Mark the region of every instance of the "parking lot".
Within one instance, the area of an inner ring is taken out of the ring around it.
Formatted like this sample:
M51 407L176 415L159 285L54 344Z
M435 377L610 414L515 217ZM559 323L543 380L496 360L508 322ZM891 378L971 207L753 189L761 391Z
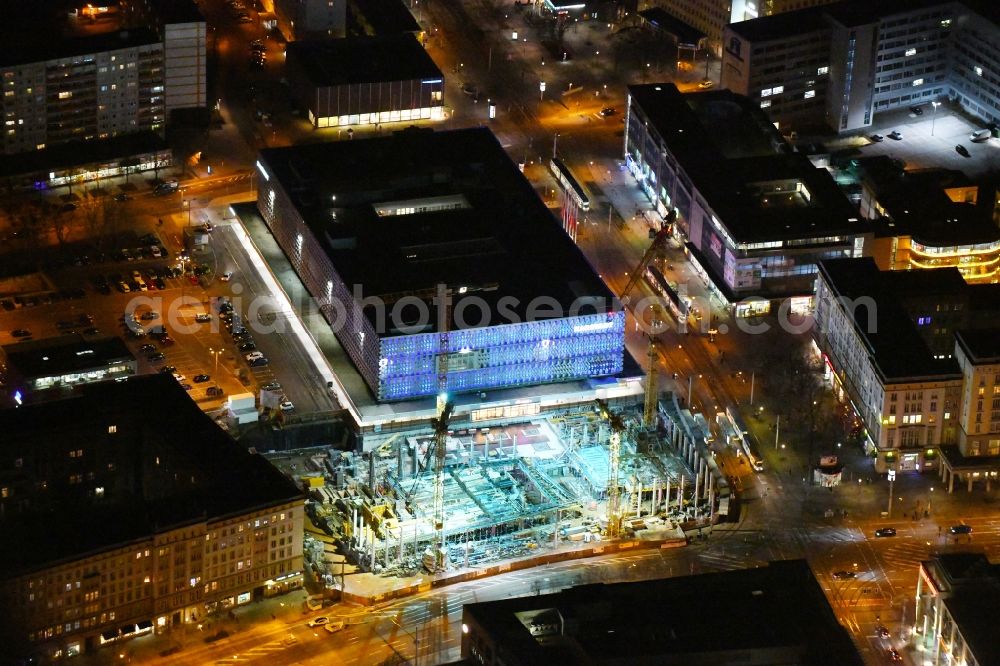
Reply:
M907 170L930 168L934 167L958 170L973 178L980 176L989 171L1000 169L1000 139L992 138L982 142L974 142L970 139L971 133L984 128L963 115L952 111L948 104L942 104L935 111L930 103L920 105L923 112L920 116L908 109L892 111L877 115L873 127L866 135L880 134L885 138L880 142L873 142L869 139L862 140L860 148L863 156L886 155L905 161ZM955 148L961 144L968 153L968 157L962 155ZM889 136L894 131L899 132L902 138L895 140Z

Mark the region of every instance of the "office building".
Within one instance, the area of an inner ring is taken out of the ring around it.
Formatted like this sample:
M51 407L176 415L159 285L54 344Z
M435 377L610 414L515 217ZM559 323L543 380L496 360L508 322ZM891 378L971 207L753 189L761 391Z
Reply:
M710 49L719 57L724 44L724 28L729 24L781 13L806 7L828 4L835 0L660 0L656 4L675 17L706 35Z
M287 45L287 68L289 84L302 106L307 109L310 122L317 128L336 127L346 128L354 125L378 125L400 122L409 123L420 120L440 120L444 118L443 96L444 76L413 34L402 33L382 37L364 37L333 40L296 41Z
M805 155L792 150L754 102L726 90L681 94L673 84L631 85L628 90L625 143L626 165L664 218L672 208L677 210L677 228L686 243L690 256L714 286L715 293L731 305L737 317L769 311L774 298L793 297L791 308L804 311L810 307L819 259L860 256L871 231L825 169L815 168Z
M1000 122L1000 30L996 5L981 0L892 0L877 3L849 0L816 9L804 9L782 16L751 20L725 27L722 84L762 105L781 126L809 128L821 123L843 134L866 130L877 113L948 99L985 122Z
M975 480L985 481L987 491L1000 475L1000 326L975 330L962 330L957 332L955 358L962 372L963 380L959 415L959 437L957 445L942 447L944 468L942 474L951 489L956 475L971 488Z
M960 172L940 169L905 170L902 164L886 155L856 160L860 188L859 209L862 216L873 222L874 238L866 253L873 257L881 270L903 270L956 267L967 282L993 282L1000 273L1000 229L994 221L994 197L992 187L977 185Z
M46 399L36 393L55 389L71 389L82 384L128 377L137 373L137 361L122 339L117 337L90 339L78 334L21 342L4 346L2 350L7 372L7 386L11 396L20 395L22 400Z
M931 560L921 562L918 576L913 639L922 663L926 666L947 666L955 664L970 666L983 666L1000 663L1000 643L996 639L992 611L1000 605L1000 565L990 563L984 553L969 553L942 554Z
M966 394L983 386L984 394L992 390L992 383L983 384L991 367L988 345L974 345L976 351L963 351L961 339L978 340L1000 322L1000 285L968 285L955 267L921 271L879 271L873 259L821 261L817 288L814 335L842 399L849 400L865 426L865 450L875 458L875 470L920 471L938 468L943 475L953 475L955 465L941 459L943 453L969 451L963 431L979 411L968 412ZM981 470L961 469L959 476L971 484ZM946 478L949 491L954 483Z
M258 190L257 209L378 401L395 401L439 394L439 369L447 362L446 386L450 394L614 376L623 370L624 312L614 306L612 295L487 128L437 132L413 128L386 137L261 150L257 168ZM451 306L442 305L441 288L451 293Z
M5 658L32 653L47 659L74 656L141 635L199 623L206 615L301 585L304 500L295 486L259 455L248 453L204 414L170 375L156 374L88 385L68 398L0 411L0 533L0 598Z
M844 666L864 663L838 620L805 560L786 560L753 569L625 583L583 585L548 594L467 604L462 609L462 658L468 663L517 666L548 666L552 664L631 664L646 663L703 665L728 663L837 665ZM707 618L726 618L714 622Z

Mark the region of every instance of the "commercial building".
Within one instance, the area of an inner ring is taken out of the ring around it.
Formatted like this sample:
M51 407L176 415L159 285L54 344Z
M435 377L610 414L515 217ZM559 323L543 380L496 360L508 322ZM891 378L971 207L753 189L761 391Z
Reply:
M1000 642L996 641L995 624L991 618L992 610L1000 605L1000 565L990 563L983 553L954 553L940 555L934 559L921 562L917 585L913 639L923 664L930 666L943 666L953 664L977 666L1000 663Z
M993 187L976 185L960 172L941 169L905 170L900 163L885 155L855 161L860 177L859 209L862 216L874 222L874 239L867 251L881 270L903 270L956 267L967 282L993 282L1000 273L1000 229L994 221Z
M212 613L301 585L304 500L295 486L258 455L248 453L206 416L171 376L156 374L85 386L70 398L0 411L0 532L0 598L5 658L32 653L48 659L71 656L143 634L197 622Z
M754 569L626 583L583 585L548 594L463 605L462 632L462 657L468 663L512 665L661 663L697 665L722 663L848 665L863 663L844 628L840 624L805 560L787 560ZM722 624L705 620L726 617Z
M402 33L379 37L363 37L333 40L298 41L287 44L287 72L289 84L303 106L307 109L310 122L317 128L369 125L426 120L441 120L444 116L443 98L444 76L413 34Z
M953 474L945 457L959 454L958 443L965 441L963 415L968 409L965 395L989 375L990 358L975 356L974 360L959 362L961 343L956 347L956 337L964 335L977 340L1000 322L1000 285L968 285L955 267L923 271L879 271L873 259L822 261L817 286L814 335L843 398L849 399L865 427L867 451L875 457L875 470L920 471L940 468L941 475ZM979 468L954 471L971 484L973 479L981 477ZM984 393L991 391L990 384L982 384ZM950 491L954 482L946 478Z
M723 29L729 24L781 13L800 8L827 4L835 0L662 0L656 4L678 19L707 35L709 47L718 57L724 44Z
M987 491L1000 475L1000 326L976 330L964 330L957 332L955 358L963 374L961 405L959 413L959 438L956 446L942 447L943 459L942 478L946 479L951 489L955 475L966 481L970 490L976 480L985 480Z
M11 396L20 395L20 400L47 399L34 394L52 389L68 389L85 384L113 379L127 378L137 373L137 361L122 339L117 337L92 339L76 334L28 341L7 345L2 348L7 374L7 385Z
M996 5L978 0L892 0L877 3L849 0L816 9L803 9L778 17L755 19L725 27L722 84L756 101L783 127L810 127L821 122L841 133L859 132L870 126L876 113L947 98L986 122L1000 122L1000 30Z
M814 167L805 155L792 150L754 102L726 90L681 94L672 83L629 86L624 147L626 164L661 216L676 208L677 228L696 264L703 269L721 299L730 304L738 317L770 310L772 298L793 296L792 309L809 309L819 260L860 256L872 231L839 189L827 170ZM739 302L750 297L763 297L753 302Z
M387 137L261 150L258 166L258 210L375 398L380 401L402 400L439 393L439 369L447 362L447 390L453 394L614 376L624 369L624 312L613 304L613 296L563 231L488 129L480 128L441 132L413 128ZM451 293L451 306L443 304L442 292Z

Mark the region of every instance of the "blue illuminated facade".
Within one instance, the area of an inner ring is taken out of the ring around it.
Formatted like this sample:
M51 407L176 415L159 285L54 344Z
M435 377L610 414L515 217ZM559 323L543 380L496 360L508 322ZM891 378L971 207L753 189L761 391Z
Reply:
M454 393L576 380L617 374L623 370L624 311L453 331L447 338L449 353L447 391ZM440 337L436 332L382 338L378 372L379 399L390 401L434 395L438 392L437 360L441 349Z

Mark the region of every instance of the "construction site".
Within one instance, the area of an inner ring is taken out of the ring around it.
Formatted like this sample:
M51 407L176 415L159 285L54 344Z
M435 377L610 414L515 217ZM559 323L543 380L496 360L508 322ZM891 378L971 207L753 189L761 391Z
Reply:
M568 541L590 542L621 537L652 540L684 539L683 530L709 524L715 516L715 485L706 469L696 473L653 429L644 426L641 412L612 414L603 405L595 404L562 414L499 427L447 430L440 476L435 472L437 432L400 433L371 454L361 455L325 447L270 455L272 462L302 485L311 497L306 509L318 536L328 544L326 563L312 558L318 579L339 572L322 570L343 556L352 569L390 576L410 576L420 571L438 572L527 556Z

